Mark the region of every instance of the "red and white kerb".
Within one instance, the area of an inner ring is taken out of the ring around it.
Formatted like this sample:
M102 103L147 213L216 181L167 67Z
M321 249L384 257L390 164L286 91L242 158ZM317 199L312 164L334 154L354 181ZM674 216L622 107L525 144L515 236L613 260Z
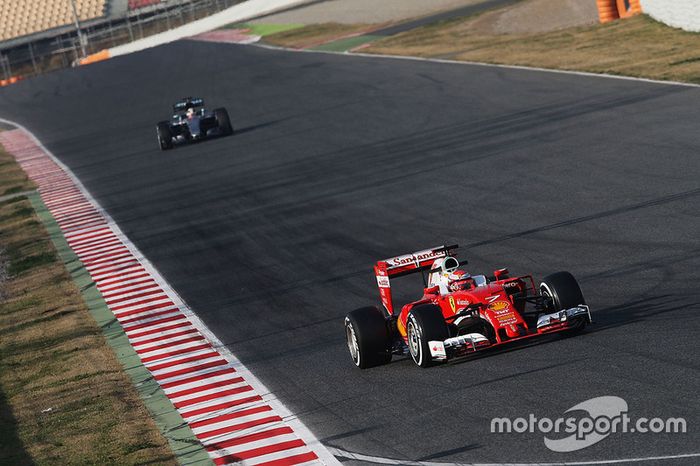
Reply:
M24 130L0 131L0 143L20 164L31 180L37 184L40 196L61 229L68 244L86 268L111 311L122 326L135 351L217 465L232 464L269 465L318 464L335 462L333 457L311 448L262 393L258 393L241 372L240 362L234 366L209 340L192 319L192 314L149 270L134 252L135 248L119 233L117 228L63 168Z

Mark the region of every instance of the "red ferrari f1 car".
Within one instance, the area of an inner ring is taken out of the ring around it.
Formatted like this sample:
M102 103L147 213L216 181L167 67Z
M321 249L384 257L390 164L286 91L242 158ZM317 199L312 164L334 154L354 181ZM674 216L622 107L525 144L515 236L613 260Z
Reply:
M592 322L590 312L576 279L568 272L558 272L544 277L538 289L531 275L511 277L505 268L494 271L493 276L470 275L460 269L456 254L457 245L433 248L378 261L374 267L383 309L376 306L360 308L349 313L345 319L346 340L354 365L365 368L388 363L394 354L404 355L408 352L417 365L424 367L466 356L483 349L545 334L556 333L576 333ZM390 279L421 272L424 284L423 296L418 300L404 305L398 314L395 313Z

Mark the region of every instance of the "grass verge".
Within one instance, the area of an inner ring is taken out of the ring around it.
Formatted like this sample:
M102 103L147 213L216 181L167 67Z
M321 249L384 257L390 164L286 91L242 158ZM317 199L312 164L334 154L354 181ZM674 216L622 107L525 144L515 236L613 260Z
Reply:
M266 36L297 29L304 27L304 24L269 24L247 23L233 23L223 27L223 29L247 29L252 35Z
M444 58L458 60L604 73L667 80L700 83L700 34L687 32L666 26L644 15L602 25L573 28L544 33L490 35L478 32L475 17L433 25L404 33L375 43L362 52Z
M318 46L322 44L340 39L350 35L363 33L373 27L365 24L353 24L325 23L323 24L310 25L303 27L294 29L268 35L264 37L264 42L268 44L292 48L308 48Z
M27 197L19 196L0 202L0 268L3 272L0 281L0 418L0 464L177 464L165 438L161 435L121 365L107 344L101 330L90 315L81 294L58 256L48 235ZM32 188L31 184L14 160L0 148L0 192L12 189L20 192Z
M35 189L36 187L28 178L26 174L10 155L5 153L0 145L0 196L6 196L26 191Z
M376 41L361 51L367 53L411 56L571 70L686 82L700 84L700 34L674 29L643 15L602 25L600 24L541 33L517 34L488 34L479 25L480 14L436 23ZM330 23L313 25L264 37L266 43L295 48L317 47L342 35L371 29L368 25L347 26Z

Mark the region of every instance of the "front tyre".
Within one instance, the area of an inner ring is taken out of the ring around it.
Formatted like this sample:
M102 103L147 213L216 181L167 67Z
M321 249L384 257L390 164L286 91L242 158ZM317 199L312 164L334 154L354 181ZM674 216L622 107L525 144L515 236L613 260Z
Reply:
M414 362L419 366L425 368L434 365L431 354L429 344L430 341L445 341L449 336L449 330L439 307L431 304L416 306L408 312L406 327L409 351Z
M579 305L585 305L586 303L579 285L577 281L570 272L560 271L549 275L543 278L540 288L541 295L550 300L552 305L552 312L555 312L575 307ZM587 323L587 319L579 318L577 322L566 333L570 334L579 332L583 330Z
M346 341L353 363L358 367L362 369L389 363L391 359L391 342L388 324L383 312L374 306L357 309L349 313L345 319L345 331Z
M173 145L173 137L172 132L170 126L168 122L159 122L157 125L157 137L159 146L162 151L172 149Z
M213 111L216 120L221 134L225 135L229 135L233 134L233 130L227 110L224 108L218 108Z

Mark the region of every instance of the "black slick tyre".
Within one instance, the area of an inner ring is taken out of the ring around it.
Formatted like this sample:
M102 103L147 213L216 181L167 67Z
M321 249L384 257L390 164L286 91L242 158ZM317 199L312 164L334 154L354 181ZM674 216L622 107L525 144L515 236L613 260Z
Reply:
M345 319L345 331L346 341L353 363L358 367L362 369L389 363L391 359L391 342L388 324L383 312L374 306L357 309L350 312Z
M549 275L543 278L540 288L540 293L547 298L551 299L553 308L552 311L555 312L581 305L587 304L577 281L570 272L560 271ZM584 329L587 323L586 319L579 319L577 325L566 333L576 333Z
M409 311L406 327L409 351L414 362L419 366L424 368L429 367L435 364L431 356L429 344L430 341L445 341L449 336L449 330L439 307L431 304L416 306Z
M220 131L222 135L229 135L233 134L233 130L227 110L224 108L216 108L213 112L218 125Z
M168 122L159 122L157 125L157 137L160 149L163 150L168 150L173 148L172 133Z

